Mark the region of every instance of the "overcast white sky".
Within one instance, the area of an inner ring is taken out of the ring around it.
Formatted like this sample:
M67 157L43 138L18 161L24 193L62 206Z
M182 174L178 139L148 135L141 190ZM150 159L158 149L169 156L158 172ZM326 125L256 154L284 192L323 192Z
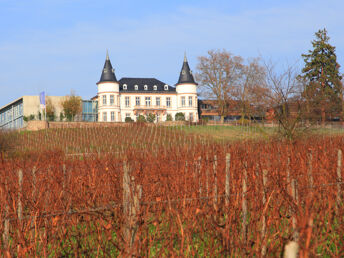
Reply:
M99 79L104 62L107 47L118 79L122 77L154 77L173 86L177 82L183 59L186 50L191 68L195 71L198 56L206 55L209 49L226 49L234 54L249 57L261 56L279 63L294 63L298 61L302 65L301 54L311 49L311 42L317 29L326 27L331 38L330 43L337 47L338 63L344 66L344 1L336 0L271 1L273 0L249 1L202 0L150 1L121 1L101 0L97 1L79 0L0 0L0 106L23 95L35 95L44 90L50 95L66 95L72 89L84 98L89 98L97 94L96 83Z

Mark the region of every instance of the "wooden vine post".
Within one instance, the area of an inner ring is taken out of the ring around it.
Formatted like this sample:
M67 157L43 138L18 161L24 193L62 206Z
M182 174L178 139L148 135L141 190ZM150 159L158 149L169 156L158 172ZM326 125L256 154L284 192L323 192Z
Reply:
M8 195L8 182L6 177L5 180L5 193L7 203L5 204L4 219L4 228L2 238L3 236L3 241L4 249L7 250L8 250L9 246L9 233L10 225L8 215L9 217L9 209L8 200L9 202Z
M297 229L296 209L294 209L293 212L292 222L293 232L293 239L296 243L298 241L299 237L299 233ZM292 196L294 201L297 207L298 203L298 194L297 185L297 181L296 179L292 179L291 183L292 189Z
M23 176L23 171L20 169L18 172L18 199L17 214L19 221L21 221L23 217L22 212L22 192Z
M230 153L227 153L226 156L226 171L225 188L225 205L227 206L229 205L230 195L230 160L231 156Z
M261 254L263 258L266 254L266 250L267 250L265 241L266 231L266 218L265 214L263 214L262 219L261 237L262 245ZM267 199L265 198L267 198L266 193L267 195L267 176L268 172L265 168L262 172L263 172L263 184L262 199L263 207L265 207Z
M242 186L242 238L245 243L246 243L247 239L247 201L246 197L247 189L247 178L248 180L247 173L247 162L245 162L244 165L243 175Z
M338 151L337 162L337 192L336 205L336 209L337 211L340 205L341 205L342 199L341 187L342 181L342 174L341 176L342 170L342 150L339 149Z
M217 177L217 157L218 156L214 155L213 167L214 181L214 196L213 203L215 209L218 202L218 194Z
M127 255L130 257L137 257L135 245L134 247L136 233L138 229L138 217L140 210L140 201L142 193L142 187L139 185L135 186L135 178L130 175L130 169L127 163L124 161L123 168L123 214L124 218L123 233L126 249Z

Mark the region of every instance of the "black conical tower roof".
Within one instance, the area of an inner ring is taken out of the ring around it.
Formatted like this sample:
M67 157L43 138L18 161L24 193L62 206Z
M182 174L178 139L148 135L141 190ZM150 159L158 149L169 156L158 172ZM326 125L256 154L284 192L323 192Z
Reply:
M177 84L189 83L196 84L197 84L194 80L193 76L187 61L186 55L185 54L183 65L180 74L179 79Z
M105 62L104 67L102 71L101 77L98 83L97 84L101 83L102 82L117 82L116 75L115 77L113 66L112 68L111 62L109 58L109 57L108 53L107 53Z

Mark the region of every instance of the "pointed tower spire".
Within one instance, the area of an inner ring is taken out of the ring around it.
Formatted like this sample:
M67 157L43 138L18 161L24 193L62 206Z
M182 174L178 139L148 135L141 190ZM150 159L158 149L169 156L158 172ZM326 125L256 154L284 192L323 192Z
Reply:
M197 84L194 80L192 73L188 64L187 58L186 55L186 51L184 54L184 60L182 68L180 74L178 82L176 85L186 83Z
M98 83L96 84L103 82L117 82L116 76L115 76L113 67L112 66L111 62L109 58L108 49L106 53L106 58L104 66L102 72L101 77Z

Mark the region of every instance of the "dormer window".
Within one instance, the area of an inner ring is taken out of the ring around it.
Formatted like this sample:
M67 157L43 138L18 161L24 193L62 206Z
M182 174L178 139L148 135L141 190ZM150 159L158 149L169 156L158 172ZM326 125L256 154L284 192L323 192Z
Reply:
M147 90L148 88L148 86L146 85L144 85L144 90Z
M134 86L135 90L138 90L138 85L136 85Z
M155 90L157 90L157 86L155 84L153 87L153 90L157 91Z
M168 85L164 85L164 90L168 90Z
M127 85L125 84L123 84L123 90L127 90Z
M185 71L183 69L182 74L185 75Z
M107 69L104 68L103 72L106 73L108 72Z

